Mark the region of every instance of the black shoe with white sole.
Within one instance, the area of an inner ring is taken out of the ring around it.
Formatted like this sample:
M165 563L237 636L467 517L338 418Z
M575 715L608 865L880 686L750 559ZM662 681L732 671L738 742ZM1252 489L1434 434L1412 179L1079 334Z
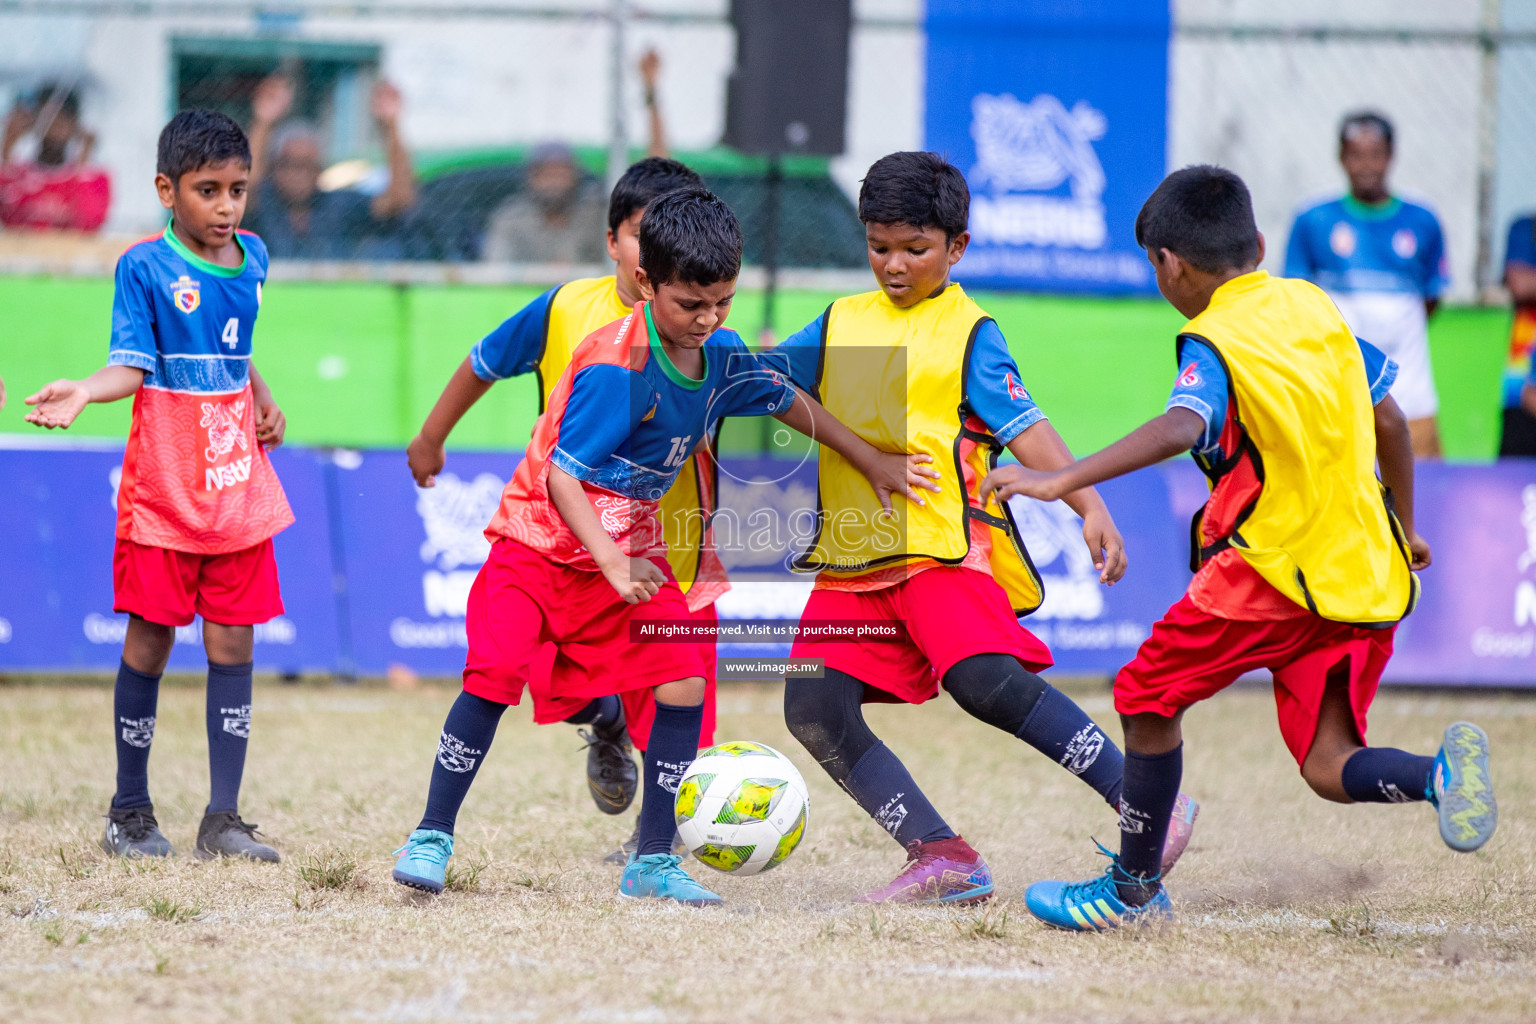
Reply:
M151 805L131 808L111 808L106 816L107 822L105 833L100 845L109 855L120 857L175 857L176 852L168 840L160 831Z
M223 811L207 813L200 826L194 856L205 861L221 857L241 857L253 860L274 863L280 860L278 852L272 847L257 840L257 827L241 820L236 812Z

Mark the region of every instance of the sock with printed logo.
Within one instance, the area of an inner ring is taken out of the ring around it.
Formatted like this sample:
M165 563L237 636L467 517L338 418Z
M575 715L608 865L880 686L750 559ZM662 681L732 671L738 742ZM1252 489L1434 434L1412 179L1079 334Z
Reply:
M669 705L658 700L655 704L655 716L644 758L643 794L638 827L638 855L670 853L676 832L674 801L678 786L688 767L696 759L703 717L703 704L688 706Z
M453 834L457 815L495 734L500 718L508 706L466 692L461 693L450 710L442 731L432 773L426 810L418 828Z
M1346 760L1342 770L1342 786L1347 795L1355 801L1393 803L1428 800L1434 763L1434 757L1417 755L1393 748L1367 748L1357 751Z
M904 848L914 841L925 843L955 838L956 835L921 791L903 764L885 744L877 741L856 763L846 779L845 787L863 809Z
M150 806L147 767L155 727L158 691L160 676L141 673L121 661L113 696L113 707L117 761L116 790L111 806L118 809Z
M209 813L225 811L236 812L245 761L251 722L252 662L226 665L210 662L208 666L206 705L206 725L209 749L210 787Z
M1162 854L1182 777L1182 743L1172 750L1161 754L1145 755L1130 751L1126 752L1120 824L1121 836L1119 864L1124 873L1138 879L1155 879L1160 876ZM1116 881L1121 900L1132 906L1142 906L1156 894L1157 886Z
M619 697L614 694L595 698L582 708L564 720L567 724L580 725L590 725L600 734L612 731L622 718L623 706Z

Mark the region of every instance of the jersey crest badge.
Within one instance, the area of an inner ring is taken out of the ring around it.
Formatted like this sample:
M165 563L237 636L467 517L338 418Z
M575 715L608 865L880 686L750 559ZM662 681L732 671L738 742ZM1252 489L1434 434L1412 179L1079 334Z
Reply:
M1184 388L1193 388L1198 387L1202 384L1202 379L1197 370L1196 364L1192 362L1184 370L1179 377L1177 382L1179 387Z
M175 306L185 314L191 314L200 307L200 287L199 283L182 274L174 284L172 296Z
M1005 381L1007 393L1011 399L1023 401L1030 401L1031 397L1028 391L1020 382L1015 380L1011 372L1007 372Z
M1350 225L1342 221L1335 224L1330 232L1329 239L1330 248L1339 258L1348 259L1353 255L1357 242L1356 233Z
M1393 234L1391 241L1391 246L1395 254L1400 258L1405 260L1412 259L1418 251L1418 240L1413 231L1407 228L1402 228Z

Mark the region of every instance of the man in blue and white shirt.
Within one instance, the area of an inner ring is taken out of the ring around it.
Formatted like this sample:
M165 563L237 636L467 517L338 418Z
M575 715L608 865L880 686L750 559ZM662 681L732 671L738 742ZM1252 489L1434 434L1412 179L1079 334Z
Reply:
M1345 118L1340 131L1340 161L1351 184L1348 195L1304 209L1296 218L1287 248L1284 274L1312 281L1328 292L1357 336L1376 347L1400 367L1392 393L1409 420L1414 452L1418 457L1436 457L1441 453L1435 417L1438 407L1428 347L1427 324L1448 282L1442 229L1433 211L1390 194L1385 179L1393 153L1393 128L1379 113L1358 113Z

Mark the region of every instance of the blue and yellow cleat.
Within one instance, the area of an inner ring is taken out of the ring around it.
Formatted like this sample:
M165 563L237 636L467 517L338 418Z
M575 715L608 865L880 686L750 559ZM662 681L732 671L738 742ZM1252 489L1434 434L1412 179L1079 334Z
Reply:
M621 897L633 899L651 898L667 900L694 907L717 906L723 903L722 898L704 887L680 868L680 857L670 854L652 854L643 856L632 854L621 876L619 891Z
M1429 799L1438 809L1440 834L1447 846L1460 852L1474 852L1488 842L1497 827L1498 814L1489 768L1490 748L1488 739L1482 728L1467 722L1455 722L1447 728L1432 771Z
M1079 883L1048 881L1035 883L1026 890L1026 907L1033 915L1049 926L1071 931L1101 931L1129 925L1172 920L1173 912L1167 893L1160 885L1152 900L1141 906L1129 906L1119 896L1115 881L1139 881L1120 869L1118 859L1100 845L1100 851L1111 857L1111 865L1102 876ZM1158 878L1146 880L1144 884L1158 884Z
M446 864L453 851L453 835L435 830L418 829L411 834L406 844L394 852L400 857L392 873L393 880L400 884L433 894L441 893L445 885Z

